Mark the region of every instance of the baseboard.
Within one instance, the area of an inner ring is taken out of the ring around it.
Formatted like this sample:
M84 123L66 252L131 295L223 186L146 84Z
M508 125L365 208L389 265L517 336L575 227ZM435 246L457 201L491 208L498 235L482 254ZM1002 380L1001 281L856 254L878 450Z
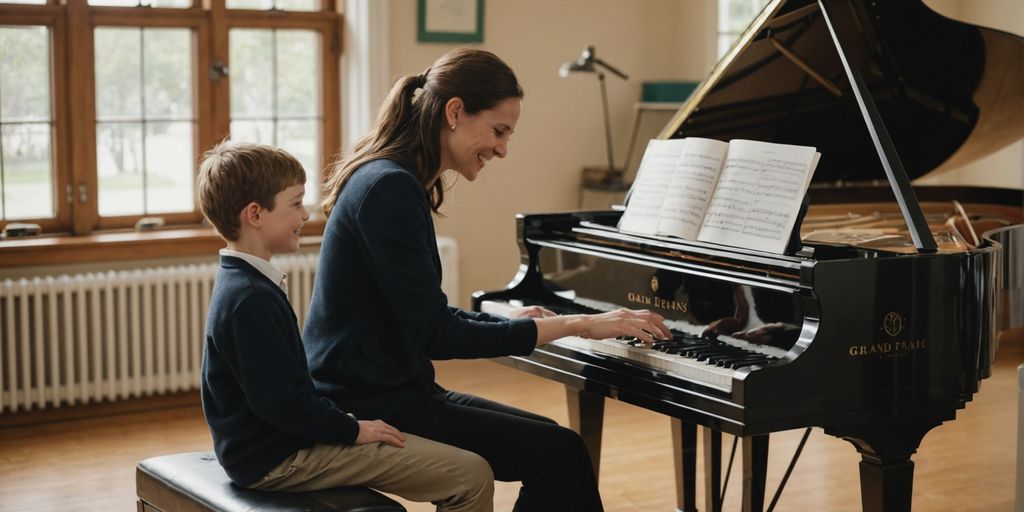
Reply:
M21 427L117 415L186 407L201 407L201 401L199 391L190 391L107 402L102 402L38 410L0 414L0 429Z

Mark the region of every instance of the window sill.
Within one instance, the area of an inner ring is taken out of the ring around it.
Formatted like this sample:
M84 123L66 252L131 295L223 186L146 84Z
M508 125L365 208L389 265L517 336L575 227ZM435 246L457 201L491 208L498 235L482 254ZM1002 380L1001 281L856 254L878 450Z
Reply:
M182 257L208 255L214 254L226 244L210 227L185 228L163 229L146 232L125 231L96 233L84 236L57 235L0 240L0 268L27 266L61 265L110 261L120 261L170 257ZM319 245L322 237L323 225L323 221L306 223L300 243L303 247Z

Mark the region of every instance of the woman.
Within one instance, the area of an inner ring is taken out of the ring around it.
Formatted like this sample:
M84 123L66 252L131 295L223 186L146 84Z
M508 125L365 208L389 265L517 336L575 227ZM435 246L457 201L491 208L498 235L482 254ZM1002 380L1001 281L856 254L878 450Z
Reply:
M443 172L450 169L472 182L490 158L507 156L509 139L518 121L523 93L512 70L495 55L481 50L457 49L439 58L426 72L401 78L390 91L375 126L333 170L323 207L328 215L316 283L304 333L311 370L318 390L361 419L381 419L405 431L472 451L489 461L497 480L524 482L515 510L597 511L602 509L591 462L578 435L549 419L472 396L445 390L435 383L431 359L476 358L528 354L537 346L571 334L598 339L630 334L646 340L670 335L660 316L651 312L622 310L596 315L556 316L540 307L521 308L508 319L451 308L441 288L440 265L432 216L444 202Z

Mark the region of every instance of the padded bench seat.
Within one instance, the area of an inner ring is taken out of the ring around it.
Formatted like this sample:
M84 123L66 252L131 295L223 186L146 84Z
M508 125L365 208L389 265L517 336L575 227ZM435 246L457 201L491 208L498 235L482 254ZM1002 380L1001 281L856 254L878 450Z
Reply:
M366 512L405 512L405 508L395 501L371 489L360 487L341 487L317 491L293 493L250 490L233 485L211 452L192 452L153 457L143 461L137 466L136 479L139 512L181 512L204 511L242 512L275 510L319 512L324 511Z

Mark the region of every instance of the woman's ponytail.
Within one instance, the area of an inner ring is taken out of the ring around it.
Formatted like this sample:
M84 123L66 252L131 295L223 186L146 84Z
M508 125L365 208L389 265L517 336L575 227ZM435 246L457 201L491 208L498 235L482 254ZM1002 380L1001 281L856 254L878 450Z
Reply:
M416 88L422 88L426 81L426 76L422 75L407 75L398 80L392 87L379 110L375 124L369 133L356 143L350 156L342 159L332 166L333 170L324 185L324 197L321 203L325 216L329 216L345 184L353 171L370 158L360 158L368 155L372 146L386 145L381 142L395 140L403 129L413 122L418 113L412 104Z

